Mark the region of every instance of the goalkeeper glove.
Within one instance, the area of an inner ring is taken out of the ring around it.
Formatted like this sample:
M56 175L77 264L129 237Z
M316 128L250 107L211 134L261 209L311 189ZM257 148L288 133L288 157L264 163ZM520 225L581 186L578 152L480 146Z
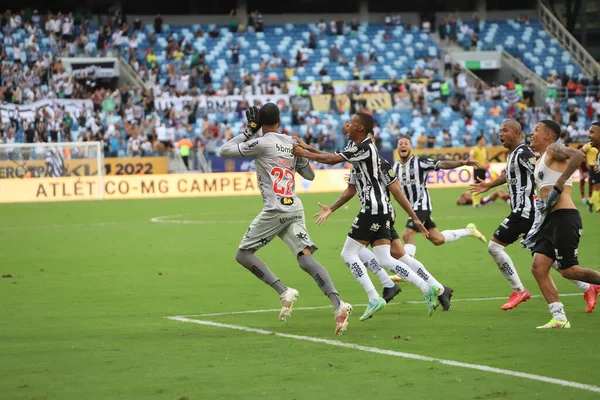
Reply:
M542 214L545 214L551 211L559 199L562 192L557 186L554 186L552 190L548 195L545 203L541 210Z
M247 130L246 135L249 138L257 133L261 128L259 117L259 110L257 106L253 106L246 110L246 117L248 122L247 126L248 126Z

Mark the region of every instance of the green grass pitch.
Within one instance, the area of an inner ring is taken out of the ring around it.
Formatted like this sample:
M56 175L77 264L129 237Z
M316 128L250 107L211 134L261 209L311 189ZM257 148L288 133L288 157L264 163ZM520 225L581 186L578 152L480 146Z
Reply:
M599 399L600 393L516 377L287 338L169 320L164 317L279 308L277 295L234 261L235 250L250 221L261 209L260 197L213 198L2 205L0 209L0 325L0 399L381 399L394 398L493 399ZM320 249L314 256L329 270L343 299L356 305L347 334L339 338L333 336L334 324L332 309L296 310L288 322L279 322L275 312L211 316L198 319L330 340L512 370L598 386L597 374L600 308L587 315L582 294L562 298L573 328L569 330L538 331L534 327L550 320L545 302L539 296L506 313L498 309L511 290L486 251L486 245L469 237L437 248L419 236L416 255L439 280L455 289L453 310L428 317L419 290L404 283L402 293L371 321L359 322L366 296L341 260L340 253L349 226L357 211L357 200L335 213L325 227L316 226L310 216L317 211L317 201L332 203L338 195L334 194L302 195L311 236ZM462 227L473 221L488 238L509 211L507 204L498 203L478 209L454 205L460 189L432 190L435 220L442 230ZM302 272L283 242L276 240L258 253L284 282L302 293L295 307L317 307L329 304L308 275ZM579 255L582 266L599 269L599 219L581 206L584 228ZM531 256L517 244L508 249L526 286L535 296L540 293L530 272ZM565 294L578 294L578 287L554 274L558 289ZM164 220L193 221L185 224L150 222L161 215ZM504 299L474 301L470 299L493 297Z

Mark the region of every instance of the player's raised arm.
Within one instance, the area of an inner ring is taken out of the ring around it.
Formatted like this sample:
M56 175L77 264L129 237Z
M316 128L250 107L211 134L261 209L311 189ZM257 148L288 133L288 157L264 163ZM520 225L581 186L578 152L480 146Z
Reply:
M263 151L258 138L257 140L247 142L262 128L259 121L259 112L258 107L254 106L246 110L246 114L248 122L248 127L235 137L223 144L223 145L219 151L219 156L226 158L232 158L255 157Z
M476 168L483 168L483 166L478 162L472 159L465 160L460 160L456 161L452 160L446 160L440 161L436 164L435 169L438 170L445 170L457 168L464 166L470 166Z

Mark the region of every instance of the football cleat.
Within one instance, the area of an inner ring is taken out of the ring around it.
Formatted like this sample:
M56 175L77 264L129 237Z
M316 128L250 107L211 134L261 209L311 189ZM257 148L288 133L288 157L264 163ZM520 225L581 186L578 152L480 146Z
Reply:
M402 291L401 287L397 285L392 286L394 287L388 288L384 288L383 291L382 296L386 303L389 303L396 295Z
M438 287L434 286L430 286L428 291L424 296L428 306L428 312L429 316L432 316L435 312L439 304L438 297L440 290Z
M525 302L531 298L531 296L527 289L523 289L525 290L522 292L512 292L512 293L508 300L505 304L501 306L501 310L508 310L517 307L520 303Z
M442 307L442 311L449 311L451 307L451 300L453 293L453 289L450 287L444 286L444 292L440 295L438 296L438 300L440 304Z
M598 285L590 284L590 286L588 290L584 293L584 299L586 300L587 304L586 313L590 313L594 310L597 300L597 296L600 291L600 285Z
M397 275L395 274L391 275L390 274L390 279L395 282L398 283L403 281L403 279Z
M280 295L280 299L281 309L279 316L280 320L284 321L291 316L293 304L297 300L299 296L299 292L295 289L291 288L287 288L285 292Z
M340 306L335 311L335 316L336 324L335 335L342 335L343 332L347 330L349 316L350 316L354 308L348 303L342 302Z
M370 301L367 306L367 308L364 313L359 319L360 321L364 321L371 318L377 312L381 310L385 307L386 303L384 299L380 297L379 300L375 301Z
M569 321L561 321L554 318L544 325L536 327L538 328L536 329L547 329L564 328L568 329L572 327Z
M472 223L469 223L466 228L469 232L470 236L474 237L478 239L484 243L488 243L486 238L481 232L477 230L476 225Z

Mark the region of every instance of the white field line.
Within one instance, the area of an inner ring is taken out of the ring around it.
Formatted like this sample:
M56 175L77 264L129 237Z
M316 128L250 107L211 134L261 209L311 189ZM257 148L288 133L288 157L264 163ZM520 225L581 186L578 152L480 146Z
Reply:
M240 311L225 312L188 315L180 316L183 317L208 317L230 315L263 313L276 312L280 312L280 308L276 309L264 309ZM459 302L488 301L499 300L503 300L507 299L506 295L501 297L471 298L459 299L461 298L452 299L452 303ZM294 307L294 311L303 310L314 310L332 308L328 305L326 306L300 307ZM405 301L403 302L394 302L386 306L389 306L407 304L425 304L425 301ZM582 296L582 293L569 293L567 294L559 294L563 297ZM352 304L358 307L367 306L367 304ZM534 298L541 297L541 295L533 295L530 297Z
M580 389L592 392L600 393L600 387L582 383L553 378L544 376L498 368L484 365L466 363L458 361L435 358L416 354L365 346L328 339L306 336L288 334L236 325L225 324L212 321L205 321L186 318L179 316L166 317L171 320L228 329L236 330L265 335L269 335L296 340L305 341L366 352L415 360L432 362L450 366L469 369L532 380L567 387Z

